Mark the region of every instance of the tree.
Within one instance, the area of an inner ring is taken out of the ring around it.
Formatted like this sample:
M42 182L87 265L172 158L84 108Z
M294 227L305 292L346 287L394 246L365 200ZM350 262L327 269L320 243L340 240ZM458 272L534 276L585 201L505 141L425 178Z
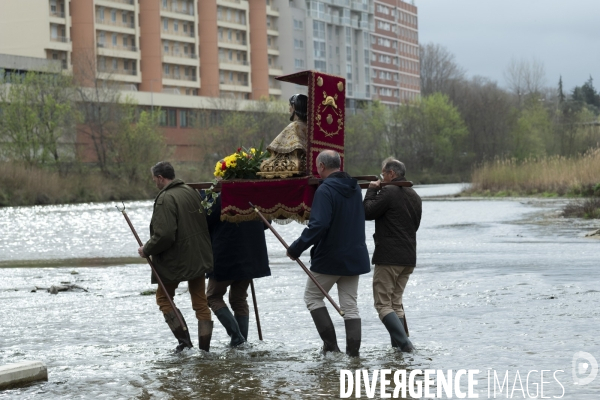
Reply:
M146 179L148 175L148 160L161 160L166 152L165 139L159 128L159 111L143 110L138 113L137 104L129 99L122 106L123 119L119 123L119 128L111 138L110 159L114 161L114 169L110 164L110 170L114 175L122 177L131 182L135 182Z
M384 143L386 135L388 122L388 111L385 106L378 101L374 101L358 111L356 114L351 115L346 118L345 129L344 167L347 172L355 175L364 173L367 171L379 173L380 169L379 167L380 163L384 158L382 151L389 155L394 154L392 149Z
M0 133L4 140L4 151L8 157L24 161L30 165L53 162L57 163L61 160L60 143L73 133L74 125L77 119L77 111L73 102L73 88L71 76L63 74L59 71L46 71L44 72L29 72L23 76L16 76L0 81L0 104L2 104L2 117L0 121Z
M97 72L95 54L82 52L74 62L74 70L76 70L76 98L83 123L78 125L78 132L82 137L86 137L90 140L96 157L96 161L101 171L106 174L110 175L111 163L112 139L119 131L121 121L127 118L127 109L120 104L122 100L117 83L111 81L111 76L107 74L101 75Z
M465 71L462 67L458 66L454 60L454 55L449 52L445 47L437 44L430 43L425 45L420 46L420 65L421 87L421 95L426 96L437 92L448 93L450 86L456 82L464 79Z
M505 71L504 75L508 88L518 97L520 107L523 104L522 99L529 96L538 97L545 85L545 66L539 61L533 58L530 62L524 59L519 60L512 58Z
M424 98L421 105L423 112L423 127L424 139L431 138L430 147L432 163L431 167L440 172L452 173L460 171L462 155L464 152L464 140L469 133L463 121L457 108L451 103L446 95L437 93Z
M529 99L522 112L512 133L513 141L513 150L512 155L520 161L529 157L539 157L548 154L548 149L551 145L551 137L552 129L550 117L548 113L539 100L533 99Z
M464 151L467 153L465 162L469 165L473 163L479 163L485 160L500 156L506 155L510 152L511 140L510 134L516 121L517 115L512 98L508 92L498 86L496 82L482 77L474 77L470 80L458 82L452 89L449 95L450 100L458 109L468 129L469 134L465 141Z
M562 77L561 75L559 79L558 90L558 99L560 104L564 103L564 102L566 98L564 94L563 87Z
M593 79L590 75L590 78L580 87L578 86L573 89L572 98L575 101L579 101L584 103L595 108L596 113L600 107L600 97L594 87L593 83Z

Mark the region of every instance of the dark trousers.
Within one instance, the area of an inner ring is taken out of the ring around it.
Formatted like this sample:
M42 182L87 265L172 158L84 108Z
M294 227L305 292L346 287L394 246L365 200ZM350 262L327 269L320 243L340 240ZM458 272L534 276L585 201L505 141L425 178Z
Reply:
M249 309L247 301L248 294L247 291L250 284L251 280L239 280L217 281L211 278L208 282L207 295L208 304L213 313L222 308L227 306L223 299L228 287L229 287L229 301L231 308L236 316L245 316L249 315Z

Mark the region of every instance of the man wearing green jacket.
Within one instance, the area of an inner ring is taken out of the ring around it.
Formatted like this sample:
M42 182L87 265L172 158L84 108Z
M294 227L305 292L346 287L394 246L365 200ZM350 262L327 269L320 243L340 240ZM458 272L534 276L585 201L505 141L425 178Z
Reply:
M192 347L189 331L179 324L176 312L181 315L180 311L171 307L167 295L172 299L180 282L187 281L194 311L198 320L199 348L208 352L213 325L205 291L205 273L212 271L213 257L210 237L204 212L199 194L179 179L175 179L175 171L169 162L158 162L151 170L153 180L160 191L155 199L150 229L151 238L138 251L139 255L145 258L151 256L158 274L165 285L166 294L159 285L156 294L156 302L163 313L166 321L179 343L175 351L180 353L183 349ZM158 283L153 275L151 283Z

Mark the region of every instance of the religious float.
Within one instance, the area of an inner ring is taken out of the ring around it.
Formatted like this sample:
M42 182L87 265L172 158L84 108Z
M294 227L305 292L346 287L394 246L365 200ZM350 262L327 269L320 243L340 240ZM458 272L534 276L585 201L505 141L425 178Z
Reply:
M275 78L281 81L307 86L306 125L291 123L268 147L270 157L261 161L260 170L256 174L260 179L227 179L227 175L223 173L223 179L215 183L187 183L196 190L208 190L212 192L220 192L221 202L221 221L238 222L259 219L252 204L268 219L276 221L288 221L293 220L304 224L308 221L315 192L321 181L317 171L316 158L321 151L334 150L340 154L342 163L341 169L344 170L344 137L346 86L345 78L313 70L308 70ZM239 157L236 153L217 163L215 174L219 175L220 165L224 170ZM368 187L368 182L378 180L376 176L356 176L362 189ZM255 149L238 149L238 153L251 160ZM393 182L396 186L412 186L412 182Z

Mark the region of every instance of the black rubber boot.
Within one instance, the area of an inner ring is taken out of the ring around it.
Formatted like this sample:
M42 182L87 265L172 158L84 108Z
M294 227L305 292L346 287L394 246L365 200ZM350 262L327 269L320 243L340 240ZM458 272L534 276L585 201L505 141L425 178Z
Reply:
M164 315L165 320L169 326L173 334L179 343L175 349L175 353L179 353L185 349L193 347L187 325L183 317L177 308L177 311L181 317L186 329L181 325L174 310L170 311Z
M311 311L311 315L320 336L323 341L323 353L332 352L341 352L337 344L337 340L334 326L326 307L322 307L315 310Z
M361 343L361 319L348 319L344 320L346 333L346 355L353 357L359 357L359 351Z
M199 349L209 352L213 328L213 321L203 320L198 320Z
M231 338L230 346L233 347L239 346L245 342L245 339L241 332L238 324L236 320L231 312L228 307L224 307L214 312L214 313L225 328L228 334Z
M405 331L403 321L395 314L397 313L392 312L385 316L382 321L389 333L391 337L394 347L398 347L401 351L406 352L412 352L414 348L411 342L408 338Z
M247 341L248 337L249 323L249 315L244 316L236 315L235 314L235 318L238 324L241 333L245 340Z

